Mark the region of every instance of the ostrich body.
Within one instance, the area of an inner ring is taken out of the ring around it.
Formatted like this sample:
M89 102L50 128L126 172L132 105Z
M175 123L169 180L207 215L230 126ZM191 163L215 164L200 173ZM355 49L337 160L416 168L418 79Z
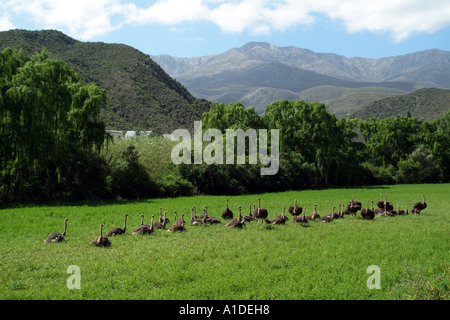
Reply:
M369 200L367 200L367 207L365 209L361 210L361 217L362 215L363 219L370 220L374 219L375 215L375 213L373 209L373 200L372 203L372 209L369 209Z
M183 224L186 223L184 219L184 214L180 215L183 217L180 219L176 219L177 215L177 211L174 211L174 225L181 225L183 222Z
M162 219L161 215L159 221L152 223L153 228L160 229L165 229L167 220L169 220L166 218L167 212L166 210Z
M228 205L229 199L226 199L226 208L222 213L222 215L221 215L223 219L233 219L233 212L230 210Z
M333 205L332 212L332 213L318 219L320 220L317 221L322 222L329 222L334 219L335 213L335 208Z
M257 220L258 218L258 222L257 226L259 226L259 224L261 221L266 219L268 215L268 213L267 209L263 208L261 208L260 203L260 198L258 198L258 208L255 209L253 213L253 215Z
M177 220L174 220L176 221L168 230L168 232L182 232L187 231L187 230L184 225L185 224L184 217L184 213L180 216L183 218L179 219L178 219L180 222L180 224L177 223Z
M203 213L202 218L203 220L194 219L195 215L194 212L194 208L192 208L191 211L191 217L190 224L191 226L195 226L202 225L204 223L205 219L204 216L205 216Z
M418 202L413 205L412 213L418 214L427 207L427 204L425 200L425 195L423 195L423 202Z
M400 207L400 203L398 203L398 207L397 212L398 215L402 215L406 214L406 211L405 210L401 210Z
M152 220L150 225L147 225L143 224L143 214L141 214L141 218L142 218L141 222L141 226L133 230L132 234L134 235L139 234L148 234L152 233L154 229L153 227L154 215L152 215Z
M309 220L314 220L318 218L320 218L320 214L319 216L316 210L317 206L317 204L315 204L313 208L313 214L310 215L306 215L306 219Z
M386 206L386 210L389 212L393 210L394 209L392 203L387 201L387 195L385 195L385 202L384 200L383 209L385 205Z
M221 221L213 216L208 216L207 212L207 208L209 207L205 206L204 211L204 221L209 224L216 224L221 223Z
M66 218L64 220L65 227L64 228L64 232L62 233L56 232L49 235L47 237L44 241L44 243L59 242L61 242L65 240L65 237L67 229L67 221L70 219Z
M100 235L90 242L90 245L100 247L107 247L111 245L111 243L109 239L105 236L103 236L103 224L101 224L100 227Z
M245 222L242 217L241 212L241 206L238 207L239 213L238 218L236 218L232 220L228 223L225 226L225 227L230 228L242 228Z
M289 213L294 216L298 216L302 213L303 209L303 208L297 205L297 199L294 200L294 205L289 207L288 209Z
M383 194L381 192L380 200L378 200L376 204L379 209L384 209L384 202L382 198L383 198Z
M170 221L164 214L164 218L162 218L162 209L160 206L160 217L159 221L160 223L164 223L166 224L170 223ZM167 212L166 210L165 213Z
M125 220L123 229L121 228L114 228L109 231L106 235L108 236L112 236L121 235L125 233L126 231L127 220L128 214L125 214Z
M296 225L297 222L302 223L308 223L308 220L305 215L306 209L307 208L304 208L303 213L303 215L299 215L299 216L293 218L294 225Z
M361 210L361 206L362 206L361 202L357 201L354 200L354 197L352 197L352 200L348 203L347 208L348 211L354 216L356 215L357 211Z
M285 224L287 220L287 218L285 214L285 206L283 206L283 208L282 213L277 216L277 217L272 220L265 219L266 222L270 224Z
M255 219L252 214L252 206L250 203L249 208L249 214L243 217L243 218L246 222L250 222L255 220Z

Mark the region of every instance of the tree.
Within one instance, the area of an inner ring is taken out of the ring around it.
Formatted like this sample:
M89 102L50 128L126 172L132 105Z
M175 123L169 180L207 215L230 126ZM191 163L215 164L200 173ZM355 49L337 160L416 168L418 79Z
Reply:
M83 85L78 75L68 63L62 61L49 59L45 51L28 58L22 51L6 49L0 55L0 69L2 73L0 77L1 94L0 99L1 127L0 132L2 169L1 176L3 187L1 191L4 197L23 198L27 192L29 196L34 194L33 187L38 186L43 193L51 194L56 191L62 192L68 184L67 177L74 154L83 149L94 149L99 151L105 139L105 126L99 119L100 110L107 107L108 103L106 92L93 84Z

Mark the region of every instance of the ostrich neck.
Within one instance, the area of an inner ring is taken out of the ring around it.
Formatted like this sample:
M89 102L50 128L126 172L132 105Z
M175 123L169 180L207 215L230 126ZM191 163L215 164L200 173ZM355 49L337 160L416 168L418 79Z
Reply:
M67 220L65 220L65 225L63 235L64 237L66 235L67 225Z

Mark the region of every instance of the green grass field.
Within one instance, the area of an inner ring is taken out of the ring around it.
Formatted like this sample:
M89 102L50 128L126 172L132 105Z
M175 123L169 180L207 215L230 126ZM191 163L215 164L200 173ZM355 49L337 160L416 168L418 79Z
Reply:
M327 223L310 222L307 226L293 225L292 216L286 225L256 227L256 222L246 224L243 229L229 229L219 225L212 225L206 228L187 226L188 232L172 234L159 229L150 235L124 235L110 238L112 246L108 248L93 247L88 244L98 235L100 223L105 223L105 232L114 227L123 227L124 214L128 212L128 232L140 225L140 214L145 213L145 223L149 223L152 214L158 215L160 206L169 212L168 218L173 222L173 211L183 212L189 221L191 207L203 208L207 204L209 215L219 217L225 206L225 196L205 196L171 199L155 199L143 201L61 206L26 206L0 210L0 299L197 299L287 299L449 299L449 257L450 247L449 228L450 184L435 184L431 185L403 185L366 188L318 190L229 197L230 207L236 216L240 204L247 215L249 203L256 203L258 196L262 199L261 206L268 209L270 219L281 213L283 205L290 206L296 198L310 215L315 202L320 215L329 214L333 205L346 204L353 196L364 204L367 199L377 201L384 192L397 208L397 201L404 208L407 201L410 207L425 194L428 206L420 215L377 217L371 221L349 216ZM72 274L67 272L68 267L73 265L80 267L81 289L68 290L67 281ZM51 233L63 231L65 217L69 218L66 242L46 244L42 241ZM367 281L371 275L366 269L373 264L380 268L381 289L368 289Z

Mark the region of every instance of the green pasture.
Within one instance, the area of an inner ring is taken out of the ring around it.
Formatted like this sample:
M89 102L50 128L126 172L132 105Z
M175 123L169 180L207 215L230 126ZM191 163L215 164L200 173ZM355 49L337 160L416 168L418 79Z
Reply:
M157 230L151 235L124 235L110 238L112 246L107 249L88 245L98 234L102 222L106 231L114 227L123 227L125 213L129 214L127 232L140 225L140 213L145 215L145 223L150 223L152 213L158 217L160 207L167 211L172 224L174 210L186 214L185 220L190 220L190 207L197 206L197 213L207 204L209 215L219 218L225 206L225 196L200 196L171 199L155 199L130 202L91 203L78 205L22 206L0 210L0 299L185 299L205 300L218 299L374 299L449 299L449 271L450 235L449 230L450 184L431 184L427 185L402 185L360 188L315 190L229 197L230 208L237 217L237 207L242 205L244 214L248 214L248 206L261 197L261 206L268 209L270 219L281 213L283 205L293 205L294 199L311 214L316 202L319 215L327 215L334 206L348 202L353 196L364 204L369 200L378 201L381 193L386 194L396 209L399 201L403 210L408 201L409 208L425 194L428 207L419 215L377 217L371 221L349 216L328 223L310 222L304 226L293 226L291 214L287 213L290 220L286 225L262 225L258 228L256 222L247 223L242 229L230 229L217 225L195 227L187 225L188 232L172 234L164 230ZM45 244L44 240L50 232L63 232L65 217L69 218L66 242ZM80 268L81 289L69 289L66 282L72 274L66 271L74 265ZM379 266L381 289L369 289L366 282L373 274L367 272L368 266Z

